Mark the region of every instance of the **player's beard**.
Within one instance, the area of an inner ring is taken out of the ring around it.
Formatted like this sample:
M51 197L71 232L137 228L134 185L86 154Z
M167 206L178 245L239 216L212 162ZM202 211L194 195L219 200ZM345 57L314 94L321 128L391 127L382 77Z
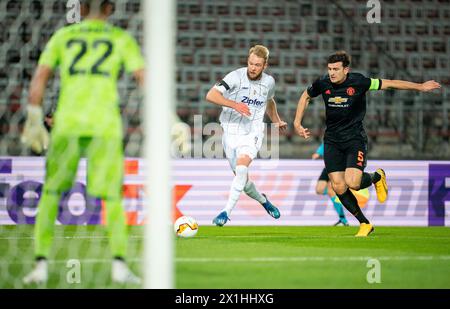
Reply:
M263 71L262 71L254 78L251 77L247 69L247 73L248 79L253 81L255 80L259 80L261 78Z

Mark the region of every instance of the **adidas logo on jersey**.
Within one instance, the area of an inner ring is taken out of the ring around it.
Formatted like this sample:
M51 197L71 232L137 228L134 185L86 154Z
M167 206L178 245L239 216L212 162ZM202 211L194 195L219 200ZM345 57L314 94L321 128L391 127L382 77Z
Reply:
M245 96L244 96L241 102L244 103L248 104L249 105L261 106L263 103L263 101L260 101L256 99L250 99L249 97Z

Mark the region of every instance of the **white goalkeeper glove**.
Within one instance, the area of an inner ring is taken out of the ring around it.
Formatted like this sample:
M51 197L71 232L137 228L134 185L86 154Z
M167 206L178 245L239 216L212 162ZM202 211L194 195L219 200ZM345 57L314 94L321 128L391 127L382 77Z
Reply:
M40 154L47 149L49 142L49 134L47 130L44 125L43 112L42 107L34 105L27 105L27 117L21 138L22 143L31 148L35 153Z
M191 153L191 130L188 124L181 121L176 114L174 114L171 121L172 127L171 131L172 137L172 155L175 157L179 157L180 155L185 156Z

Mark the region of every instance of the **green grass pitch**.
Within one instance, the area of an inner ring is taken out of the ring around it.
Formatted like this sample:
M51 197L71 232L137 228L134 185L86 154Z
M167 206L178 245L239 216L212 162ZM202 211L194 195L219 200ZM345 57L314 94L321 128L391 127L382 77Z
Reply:
M227 226L223 227L201 226L196 237L188 239L176 239L176 288L256 288L272 289L335 288L450 288L450 229L443 227L375 227L375 232L369 238L354 238L357 227L272 227ZM57 226L50 264L50 277L46 288L120 288L110 282L110 259L108 242L104 228L97 226ZM32 226L0 226L0 288L24 288L20 280L31 269L33 254ZM129 261L132 269L140 275L142 269L141 260L143 233L143 227L134 227L130 229L129 252ZM66 264L69 259L80 260L80 283L70 282L70 272L74 264ZM369 283L367 277L375 279L374 274L379 274L380 283ZM126 286L133 289L137 286Z

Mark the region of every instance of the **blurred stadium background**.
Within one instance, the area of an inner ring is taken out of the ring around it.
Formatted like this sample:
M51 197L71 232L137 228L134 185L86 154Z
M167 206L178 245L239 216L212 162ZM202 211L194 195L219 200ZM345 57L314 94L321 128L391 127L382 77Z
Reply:
M366 19L369 9L365 0L327 1L323 0L237 1L178 0L177 5L177 112L180 118L191 125L194 134L194 115L202 115L203 123L217 122L221 110L204 100L205 94L214 83L234 68L246 65L247 51L251 45L258 43L268 46L271 51L269 73L273 74L277 82L276 98L281 116L290 124L290 130L280 138L280 158L308 158L319 144L324 130L324 108L320 98L309 108L305 123L312 131L314 137L306 141L295 134L292 125L298 99L302 91L318 77L325 73L325 57L339 48L348 51L353 57L353 70L375 77L419 81L434 79L444 85L441 93L425 94L397 91L388 91L370 94L365 126L370 136L369 159L448 159L450 151L449 139L450 105L450 0L382 1L381 23L369 24ZM20 135L24 121L28 86L42 48L54 31L66 23L66 1L20 0L0 0L0 156L29 155L29 150L20 144ZM120 82L121 103L126 132L125 143L126 156L137 157L141 155L143 138L141 97L129 77L123 76ZM140 0L116 0L116 9L111 21L133 33L143 46L143 22ZM58 85L56 81L44 99L46 112L51 113L55 107Z
M205 100L205 94L216 81L235 68L245 66L249 47L257 43L267 45L271 51L269 73L273 74L277 83L275 96L281 116L291 127L280 139L280 158L305 160L282 160L272 167L269 160L257 160L252 166L252 179L281 207L282 219L274 221L252 200L243 196L233 216L233 221L223 229L207 226L225 203L232 178L226 160L174 160L174 208L180 213L193 216L200 224L199 234L193 239L177 239L175 260L177 288L450 288L449 188L450 154L450 0L381 0L381 23L369 24L365 18L369 10L366 0L282 0L278 1L196 0L178 0L177 5L177 115L190 125L193 134L200 134L194 126L194 117L201 114L203 124L217 121L221 110ZM308 160L321 141L324 130L324 107L320 97L308 109L304 124L312 130L313 138L305 140L294 133L292 122L301 92L318 77L326 73L326 57L339 48L348 51L353 57L352 69L372 77L418 81L434 79L443 85L442 91L430 94L396 91L373 92L369 94L365 125L369 136L369 165L382 163L390 178L390 201L380 206L373 197L364 212L376 224L376 233L367 240L354 239L355 228L325 227L335 221L336 215L327 198L315 194L315 183L324 162ZM30 81L41 51L52 34L66 24L67 0L0 0L0 288L24 288L21 279L33 264L32 233L37 201L44 177L44 158L35 158L20 142ZM84 189L86 169L83 161L77 178L78 183L60 204L60 213L67 213L79 225L74 226L59 218L51 261L50 279L47 288L82 287L86 288L119 287L110 284L107 236L104 227L104 208L99 200L88 199ZM143 187L145 171L142 157L144 134L142 97L132 80L124 74L119 83L125 133L126 171L124 182L124 202L130 227L129 263L142 276L142 253L144 210ZM115 0L115 12L109 21L130 31L143 47L143 0ZM367 279L367 260L372 257L383 263L383 285L372 285ZM83 281L78 285L68 281L66 262L74 257L83 263ZM57 100L59 84L57 75L45 97L45 112L51 116ZM408 161L378 161L386 159Z

